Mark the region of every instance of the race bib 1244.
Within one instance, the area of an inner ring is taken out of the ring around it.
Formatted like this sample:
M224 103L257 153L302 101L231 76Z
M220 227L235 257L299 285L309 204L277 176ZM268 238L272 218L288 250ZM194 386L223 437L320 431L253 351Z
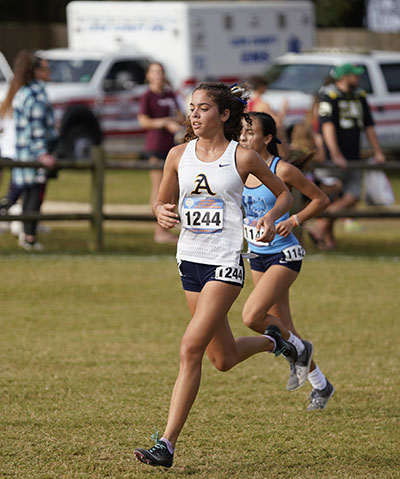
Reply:
M215 273L215 278L221 280L242 284L244 279L244 275L243 266L240 265L235 267L227 266L221 266L216 268Z
M223 226L223 220L224 204L222 199L214 198L204 198L184 198L183 203L183 210L182 227L190 230L196 233L213 233L222 230Z

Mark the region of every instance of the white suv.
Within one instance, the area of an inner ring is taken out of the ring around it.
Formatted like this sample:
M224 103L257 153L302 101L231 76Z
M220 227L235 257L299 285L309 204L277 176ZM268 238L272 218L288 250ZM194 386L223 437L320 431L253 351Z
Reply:
M285 126L289 128L302 119L311 106L315 95L329 74L332 67L346 63L353 63L364 66L365 71L360 80L360 87L368 93L368 100L376 124L375 128L382 148L393 150L400 150L400 52L388 51L371 51L360 53L335 49L329 49L300 53L289 53L277 58L265 74L269 82L268 89L264 97L274 110L280 110L284 97L288 100L289 109L285 121Z

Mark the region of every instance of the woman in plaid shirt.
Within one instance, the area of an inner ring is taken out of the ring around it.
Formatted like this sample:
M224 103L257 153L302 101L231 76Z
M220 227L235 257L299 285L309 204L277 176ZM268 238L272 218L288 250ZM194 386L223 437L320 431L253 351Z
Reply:
M12 174L12 180L16 187L21 188L23 192L23 212L39 212L43 197L46 180L46 169L54 166L56 160L49 152L49 146L54 140L55 136L53 110L44 88L44 82L49 80L49 67L47 61L36 56L26 51L21 51L19 68L15 73L15 81L21 85L16 94L13 101L14 119L16 131L16 154L15 159L21 161L39 161L45 168L14 168ZM39 250L43 248L36 240L36 231L37 221L24 221L24 234L20 239L19 243L25 250Z

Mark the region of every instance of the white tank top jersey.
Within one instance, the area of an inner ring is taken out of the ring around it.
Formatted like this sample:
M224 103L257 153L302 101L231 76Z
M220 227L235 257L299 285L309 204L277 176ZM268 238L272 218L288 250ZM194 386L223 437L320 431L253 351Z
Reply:
M221 157L213 162L203 162L196 157L196 147L197 139L189 142L180 160L178 168L179 191L179 212L182 226L177 249L177 261L184 260L197 263L221 266L238 266L243 243L241 200L244 185L236 167L236 151L238 143L232 140Z

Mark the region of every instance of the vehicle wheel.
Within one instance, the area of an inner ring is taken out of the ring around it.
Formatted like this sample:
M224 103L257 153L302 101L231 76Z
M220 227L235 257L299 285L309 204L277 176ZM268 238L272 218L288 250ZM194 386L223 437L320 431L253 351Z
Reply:
M96 133L88 126L84 124L78 124L71 127L65 134L64 145L65 143L65 152L68 158L76 159L80 160L90 158L92 146L96 144Z

